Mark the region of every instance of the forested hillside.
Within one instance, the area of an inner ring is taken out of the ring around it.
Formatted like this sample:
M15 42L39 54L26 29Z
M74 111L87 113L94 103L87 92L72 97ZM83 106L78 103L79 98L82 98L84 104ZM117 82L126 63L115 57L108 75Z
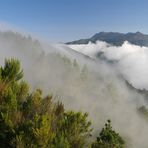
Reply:
M56 102L53 100L51 95L45 96L42 95L42 90L38 89L30 93L29 86L23 79L23 71L21 70L19 61L14 59L5 60L5 65L0 68L0 131L0 147L5 148L9 147L26 148L53 148L80 148L84 147L101 148L120 148L124 147L124 141L119 134L114 131L111 126L111 121L109 120L105 125L96 141L92 142L91 137L91 133L92 129L91 126L91 122L87 120L88 113L76 112L69 110L65 110L64 105L60 102Z
M20 141L21 145L40 142L40 137L47 139L50 148L52 143L54 148L56 143L68 145L67 147L72 147L71 143L76 143L82 147L97 147L105 144L109 147L113 144L121 145L123 138L126 144L125 147L134 148L147 148L147 135L148 131L147 124L147 112L148 108L146 95L130 88L127 84L122 76L114 70L115 67L98 59L96 60L88 57L71 49L67 46L62 44L48 44L29 36L24 36L22 34L11 32L0 32L0 51L1 79L2 97L1 101L2 113L1 128L3 132L1 143L10 145L7 147L16 147L17 140ZM62 109L60 115L54 112L59 105ZM39 133L46 136L36 136L36 128ZM109 132L113 138L106 141ZM13 59L17 59L20 61L23 72L21 73L20 63ZM114 130L120 133L122 141L118 136ZM16 73L20 73L15 79L13 78ZM48 96L51 103L48 103L46 96ZM48 117L47 109L51 113ZM51 134L50 139L47 138L49 133ZM87 126L82 129L82 125L89 125ZM45 147L38 145L33 147ZM47 130L43 130L45 125ZM47 124L43 125L44 120ZM13 68L19 69L17 70L12 70ZM6 105L8 101L10 105ZM142 135L139 137L139 132ZM113 125L113 129L110 127ZM10 60L5 60L5 58Z

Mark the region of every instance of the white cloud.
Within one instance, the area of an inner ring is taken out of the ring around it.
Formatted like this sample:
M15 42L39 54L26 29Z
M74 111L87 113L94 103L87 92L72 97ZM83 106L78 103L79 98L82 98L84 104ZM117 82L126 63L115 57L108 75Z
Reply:
M142 47L128 43L127 41L121 46L110 46L106 43L98 41L96 44L90 43L86 45L69 45L72 49L76 50L85 54L91 57L96 58L97 58L97 53L102 52L100 51L104 52L104 57L105 57L109 60L114 60L118 61L116 64L117 68L124 77L135 87L141 89L147 89L148 91L148 47Z

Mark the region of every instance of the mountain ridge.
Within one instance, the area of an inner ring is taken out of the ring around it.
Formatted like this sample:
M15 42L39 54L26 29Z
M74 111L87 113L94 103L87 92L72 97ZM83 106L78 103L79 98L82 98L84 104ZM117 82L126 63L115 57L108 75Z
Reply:
M148 47L148 35L142 33L138 31L134 33L132 32L125 33L113 32L100 32L95 34L91 37L86 39L82 39L74 41L68 42L65 44L88 44L90 42L94 43L99 40L102 41L104 41L112 45L119 46L120 46L126 41L127 41L133 44L141 46L145 46Z

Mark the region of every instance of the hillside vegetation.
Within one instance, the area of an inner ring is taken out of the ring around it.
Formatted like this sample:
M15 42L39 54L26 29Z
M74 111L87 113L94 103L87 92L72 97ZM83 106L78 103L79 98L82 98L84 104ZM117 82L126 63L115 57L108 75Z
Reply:
M0 67L0 147L5 148L40 148L81 148L85 147L96 148L122 148L125 146L124 141L121 136L112 129L111 122L109 119L101 131L98 137L92 141L91 133L92 131L91 126L91 122L87 120L88 115L87 113L77 112L70 110L65 110L64 105L60 102L55 102L51 95L45 96L42 95L42 90L38 89L30 93L29 86L23 79L23 72L20 67L20 62L15 59L5 60L5 63L3 67Z

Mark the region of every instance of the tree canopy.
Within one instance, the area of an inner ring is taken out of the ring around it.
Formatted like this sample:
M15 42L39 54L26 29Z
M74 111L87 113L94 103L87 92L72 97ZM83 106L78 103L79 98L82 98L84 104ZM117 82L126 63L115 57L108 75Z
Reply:
M23 72L21 69L19 60L14 59L5 60L4 67L0 67L0 147L5 148L9 147L12 148L18 147L16 148L71 148L96 147L100 148L102 145L107 146L116 146L116 148L123 146L124 142L120 136L114 131L112 131L111 124L110 122L107 123L105 128L102 129L99 139L91 145L88 141L91 135L91 122L87 120L88 114L86 113L70 111L65 110L64 105L60 102L54 102L52 95L44 96L42 94L42 90L38 89L32 92L30 92L29 86L26 82L22 80L23 76Z

